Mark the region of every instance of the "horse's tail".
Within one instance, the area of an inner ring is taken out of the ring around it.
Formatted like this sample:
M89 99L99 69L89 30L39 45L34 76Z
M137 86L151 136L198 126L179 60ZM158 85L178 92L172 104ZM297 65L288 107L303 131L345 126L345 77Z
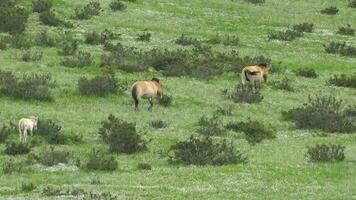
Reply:
M20 120L18 126L19 131L20 135L22 135L24 130L24 124L22 120Z
M135 105L136 110L138 105L139 100L139 96L138 92L139 94L138 87L139 86L135 85L132 87L132 98L134 99Z
M247 75L247 73L246 69L243 69L241 75L242 84L245 85L247 81L248 83L250 81Z

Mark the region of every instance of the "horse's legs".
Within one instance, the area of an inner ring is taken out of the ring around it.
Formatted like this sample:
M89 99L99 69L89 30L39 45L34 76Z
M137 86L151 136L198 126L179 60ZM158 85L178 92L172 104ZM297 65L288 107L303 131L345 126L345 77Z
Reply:
M135 105L135 111L140 111L138 110L138 106L139 102L138 99L134 99Z
M150 104L150 107L147 109L151 112L152 112L153 102L152 98L149 98L148 100Z
M27 130L25 127L23 134L23 139L26 144L27 141Z

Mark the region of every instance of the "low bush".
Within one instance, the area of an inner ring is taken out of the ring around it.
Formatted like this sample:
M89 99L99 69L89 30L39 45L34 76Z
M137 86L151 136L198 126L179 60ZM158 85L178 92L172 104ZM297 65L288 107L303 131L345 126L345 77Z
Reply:
M344 160L345 158L344 152L345 148L345 146L333 144L317 144L314 146L308 147L307 153L306 154L306 158L307 156L309 162L339 162Z
M201 41L196 38L187 36L183 34L180 37L175 40L175 43L179 45L186 46L191 45L195 45L199 43L201 43Z
M152 168L152 166L150 164L146 163L139 163L137 166L138 169L143 170L151 170Z
M231 99L236 103L243 103L241 102L250 103L258 103L262 101L263 100L263 96L260 92L260 90L253 90L253 88L251 87L244 87L241 85L237 85L233 90L228 96Z
M117 169L118 167L118 163L115 159L114 156L110 156L103 153L94 149L93 149L91 153L89 154L89 158L87 162L82 166L82 168L90 170L95 170L112 171Z
M36 187L34 183L32 182L28 182L28 181L26 182L22 182L21 185L21 190L25 192L30 192L34 190L35 188L36 190Z
M350 133L356 131L356 122L353 118L352 112L350 112L346 109L342 109L342 100L337 99L333 96L317 96L314 98L309 97L309 103L305 104L301 107L282 112L284 119L293 121L297 128L310 129L319 129L323 130L327 132L343 132Z
M222 44L226 46L235 46L239 45L240 41L238 36L232 35L223 36L219 35L215 35L215 36L206 41L207 43L215 45L218 44Z
M25 143L8 142L10 143L6 143L6 147L4 151L5 154L14 156L17 155L25 154L29 153L31 149L29 144Z
M336 7L331 6L326 8L325 8L321 10L320 11L321 14L334 15L336 15L339 11L340 10Z
M170 95L163 94L165 95L161 96L163 97L158 99L159 105L164 106L162 107L167 107L171 106L173 99L174 98Z
M165 128L169 125L167 123L161 120L155 120L157 121L152 121L150 122L150 126L157 129L164 128Z
M51 10L51 9L53 5L52 6L52 1L48 0L36 0L32 2L32 8L33 12L41 13L47 11Z
M351 36L355 35L355 29L352 28L350 24L346 24L348 25L345 27L339 27L337 33L343 35L351 35Z
M0 39L0 50L6 50L8 45L7 46L7 41L5 39L1 38Z
M251 3L257 5L266 3L265 2L265 0L245 0L245 2Z
M8 32L12 34L16 33L20 33L24 32L26 27L27 21L29 14L24 7L20 6L18 6L16 1L5 0L1 0L0 3L0 32Z
M300 68L294 71L294 72L297 76L301 76L309 78L317 78L318 76L318 75L314 69L310 68Z
M118 35L107 29L106 29L100 33L94 32L89 32L85 34L85 43L90 44L96 45L99 44L105 44L110 40L117 38Z
M352 8L356 8L356 0L348 0L348 7Z
M94 16L99 16L102 10L100 3L97 1L90 1L85 7L81 8L76 8L75 10L75 14L77 19L84 20L92 18Z
M37 61L41 60L43 55L43 52L42 51L26 50L24 52L23 50L21 57L20 55L20 60L25 61L23 62Z
M66 56L74 55L76 52L78 48L78 41L76 40L72 40L68 41L65 41L60 44L60 50L57 52L61 55Z
M55 121L43 119L39 119L38 122L37 127L36 134L38 134L42 136L48 136L53 134L57 134L61 132L61 126L54 122Z
M231 107L225 108L224 108L220 106L214 111L213 116L221 116L219 115L226 116L232 116L232 109Z
M332 42L327 45L325 45L325 51L328 53L335 54L339 54L343 56L347 56L354 57L356 56L356 48L352 46L348 45L344 42L343 43L337 42Z
M279 80L272 81L271 84L274 88L282 90L290 91L294 91L294 89L292 83L292 79L291 79L287 76L283 76L283 78Z
M90 79L83 77L78 81L78 89L81 94L87 95L104 96L112 93L116 93L119 89L119 85L116 78L114 73L113 74L104 73L100 75Z
M224 134L224 130L220 127L221 121L220 121L218 116L217 115L213 115L215 116L209 117L204 116L200 118L198 123L199 127L200 128L196 131L199 133L207 136L220 135Z
M54 11L49 10L44 12L43 12L39 15L39 19L44 25L53 26L59 26L63 25L64 21L62 21L62 20L58 18L54 12Z
M18 49L29 49L32 45L32 40L30 38L23 34L13 34L10 38L10 42L12 47Z
M113 11L119 11L119 10L121 11L126 9L126 7L125 2L124 4L122 0L112 0L110 4L109 5L110 9Z
M278 31L277 33L273 33L269 34L268 39L269 40L278 40L287 41L291 41L299 37L302 37L303 35L303 31L301 31L293 29L288 29L284 31Z
M200 138L192 136L188 140L184 141L178 142L170 147L169 152L169 162L174 163L190 165L216 165L247 163L247 158L238 151L236 151L232 143L225 140L213 142L212 138L208 137Z
M10 174L16 172L22 172L24 168L24 163L20 162L17 162L10 158L11 159L6 159L3 164L2 170L4 174Z
M145 31L139 34L138 35L136 39L137 41L141 41L148 42L150 41L151 37L152 34L146 30Z
M271 68L270 66L269 73L271 74L275 73L284 74L287 72L287 68L281 65L283 64L280 62L276 63L278 64L273 64Z
M87 66L90 66L93 62L91 54L87 52L81 51L80 50L77 54L72 56L66 57L62 59L60 64L66 67L73 68L77 67L79 68Z
M335 75L331 78L328 80L328 84L337 86L341 87L345 87L356 88L356 73L349 75L343 74L339 75L341 76Z
M313 30L314 24L312 23L299 23L301 24L296 24L292 26L292 29L296 31L302 32L306 32L311 33Z
M61 163L67 164L69 161L70 154L66 151L56 151L55 152L54 147L50 147L50 149L46 149L39 154L38 158L38 162L46 166L52 166Z
M68 143L70 139L68 136L60 132L59 133L51 134L46 137L47 142L52 145L62 145Z
M40 32L37 36L35 40L37 45L40 46L50 47L54 47L56 44L57 43L55 39L49 36L48 32L46 31L48 30L44 30Z
M248 119L245 123L245 121L241 121L236 123L230 123L225 126L225 128L238 132L242 132L245 134L245 138L250 144L254 144L259 143L266 139L274 139L276 136L274 132L266 127L260 122L255 120Z
M127 122L117 118L111 114L110 114L107 121L102 121L102 126L99 130L99 133L103 139L109 146L111 152L120 153L125 153L130 154L147 149L146 145L148 142L141 138L141 136L137 133L136 128L136 124L134 123Z
M13 132L14 134L14 132L13 128L4 124L2 128L0 130L0 143L2 143L6 142L6 141Z

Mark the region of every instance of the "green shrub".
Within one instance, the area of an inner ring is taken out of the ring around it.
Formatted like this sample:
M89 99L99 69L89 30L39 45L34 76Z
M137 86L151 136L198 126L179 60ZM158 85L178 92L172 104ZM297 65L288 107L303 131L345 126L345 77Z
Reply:
M6 147L4 151L5 154L15 156L13 155L18 155L25 154L29 153L31 149L30 150L30 145L26 143L22 143L10 142L6 144Z
M263 100L263 96L257 88L257 90L253 90L252 87L244 87L241 85L236 85L234 89L228 96L231 99L236 103L243 103L241 102L250 103L258 103L262 101Z
M109 5L109 6L112 11L116 11L120 10L121 11L126 9L126 5L120 0L112 0L110 4Z
M1 0L0 3L0 32L19 33L20 33L24 32L26 27L27 21L29 14L26 10L25 8L16 5L16 1L10 0Z
M245 0L245 2L251 3L257 5L266 3L265 2L265 0Z
M236 151L232 143L225 140L219 142L215 142L209 137L200 138L192 136L187 140L185 141L178 142L170 147L169 152L169 163L177 163L189 165L213 165L236 164L243 163L247 162L247 158L238 151Z
M94 32L89 32L85 34L85 43L90 44L96 45L99 44L105 44L110 40L117 38L117 35L111 31L107 29L106 29L100 33L101 34Z
M7 46L7 41L4 40L6 39L0 38L0 50L6 50L8 45Z
M30 38L23 34L13 34L10 39L11 46L14 48L19 49L28 49L32 46L32 42Z
M194 45L198 43L201 43L201 41L196 38L190 37L183 34L180 37L175 40L175 43L179 45L186 46L190 45Z
M282 112L284 119L293 121L297 128L310 129L319 129L323 130L327 132L348 132L350 133L356 131L356 122L353 118L352 111L351 113L346 110L341 108L342 101L338 99L333 96L317 96L314 98L309 97L309 103L305 104L301 107Z
M215 45L218 44L222 44L226 46L235 46L239 45L240 41L238 37L239 36L233 35L222 36L220 35L216 35L205 42Z
M313 30L314 24L310 23L302 23L294 25L293 24L292 29L299 32L306 32L311 33Z
M56 41L55 39L50 37L48 34L47 30L44 30L40 32L37 36L35 40L37 45L40 46L50 47L54 47L56 45Z
M49 144L56 145L61 145L65 144L70 141L69 140L70 138L66 135L60 132L57 133L48 135L46 138L46 139Z
M214 111L213 116L220 116L218 115L227 116L232 116L232 109L231 107L225 108L224 108L220 106Z
M139 163L137 167L138 169L143 170L151 170L152 168L152 166L150 164L146 163Z
M259 143L266 139L273 139L276 137L274 132L263 125L261 122L249 119L246 122L242 121L235 123L230 123L225 126L228 129L238 132L242 132L245 134L245 138L250 144L254 144Z
M40 12L39 19L44 25L53 26L59 26L63 25L64 21L63 21L57 17L55 13L54 12L54 11L49 10L41 13Z
M83 167L85 169L91 170L95 170L112 171L117 169L118 167L118 163L115 159L114 156L109 156L101 152L97 151L94 148L90 154L89 153L89 158L88 160Z
M2 170L4 174L10 174L16 172L22 172L23 168L24 168L24 164L21 162L16 162L12 159L11 158L4 161Z
M36 190L36 185L35 187L34 183L30 182L22 182L21 185L21 190L25 192L30 192L34 190L35 188Z
M109 146L111 152L121 153L125 153L130 154L139 151L147 149L147 141L143 140L136 130L136 124L134 123L127 122L117 118L111 114L110 114L107 121L102 121L102 126L99 130L99 133L103 139Z
M91 79L90 79L83 77L78 81L78 89L81 94L88 95L103 96L107 95L111 93L116 93L119 89L119 85L115 76L115 74L110 74L104 73L102 74L97 76Z
M221 123L217 115L213 115L215 116L209 117L204 116L200 118L198 123L199 127L200 128L196 131L199 133L207 136L220 135L224 134L224 131L220 126Z
M309 78L317 78L318 76L318 75L314 69L310 68L300 68L294 71L297 76L301 76Z
M90 183L90 184L94 185L98 185L102 184L102 182L100 178L96 175L95 174L92 178L91 176Z
M36 134L38 134L42 136L48 136L53 134L57 134L61 132L61 126L55 123L54 121L50 120L43 119L39 119L38 122L37 127Z
M335 75L331 78L328 80L328 84L337 86L341 87L345 87L356 88L356 73L349 75L343 74L339 75L341 76Z
M278 40L287 41L291 41L299 37L302 37L303 35L303 31L301 31L293 29L288 29L284 31L278 31L277 33L273 33L269 34L268 39L269 40Z
M23 62L37 61L41 60L43 55L43 52L39 51L28 50L24 50L22 53L21 57L20 55L20 60L25 61Z
M344 152L345 148L345 146L333 144L316 144L315 146L309 147L308 148L308 152L307 150L306 157L308 158L309 162L339 162L344 160L345 158Z
M352 28L350 24L346 24L348 25L345 27L339 27L337 33L343 35L351 35L351 36L355 35L355 29Z
M97 1L92 1L84 7L82 8L76 8L75 10L75 14L77 19L84 20L92 18L94 16L99 16L102 10L100 3Z
M14 130L10 127L4 124L2 128L0 130L0 143L2 143L6 142L6 141L13 132L14 134Z
M56 151L55 152L54 147L50 147L50 149L46 149L40 153L38 157L38 161L42 164L46 166L52 166L61 163L67 164L69 161L70 154L66 151Z
M76 53L78 46L78 41L76 40L72 40L70 41L65 41L60 44L60 45L61 50L57 52L61 55L67 56L74 55Z
M347 56L354 57L356 56L356 48L352 46L348 45L344 42L343 43L337 42L332 42L327 45L325 45L325 51L328 53L335 54L339 54L343 56Z
M142 33L138 34L137 38L136 39L137 41L141 41L148 42L150 41L151 37L152 34L146 30Z
M291 79L287 76L282 76L284 77L280 80L276 80L271 82L271 84L272 84L274 88L282 90L290 91L294 91L294 89L292 83L292 79Z
M159 105L163 106L164 107L168 107L172 104L173 98L171 95L167 95L165 94L162 96L163 97L158 99Z
M284 74L287 72L287 68L281 65L281 62L278 62L278 64L274 64L272 65L274 66L270 67L269 72L271 74L275 73Z
M335 7L331 6L326 8L325 8L321 10L320 11L321 14L334 15L336 15L339 11L339 9Z
M356 0L348 0L348 7L352 8L356 8Z
M165 128L169 125L167 123L161 120L155 120L157 121L152 121L150 122L150 126L157 129L164 128Z
M120 198L116 195L109 192L103 192L97 193L89 192L85 192L82 198L82 200L95 200L93 199L98 200L116 200ZM130 0L132 1L134 0Z
M52 7L52 2L48 0L37 0L32 2L32 8L33 12L36 12L41 13L47 11L49 11Z
M79 51L77 54L72 56L66 57L62 59L60 64L66 67L73 68L77 67L79 68L87 66L90 66L93 62L92 58L90 53L82 51Z

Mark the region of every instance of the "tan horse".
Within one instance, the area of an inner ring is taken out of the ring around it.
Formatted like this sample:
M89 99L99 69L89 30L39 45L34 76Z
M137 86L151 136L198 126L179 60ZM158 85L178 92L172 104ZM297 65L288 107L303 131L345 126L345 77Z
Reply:
M157 78L152 78L152 80L150 81L138 81L133 84L131 89L132 91L132 98L134 99L135 105L135 110L138 111L138 107L139 101L141 98L146 99L148 99L150 106L148 109L151 113L153 105L153 99L158 96L161 98L163 97L163 87L160 83L160 80Z
M28 130L30 133L32 137L33 135L33 130L36 130L37 128L38 118L33 116L29 117L31 118L23 118L19 120L18 129L19 129L20 137L20 142L27 142L27 140Z
M255 88L256 90L257 86L260 88L263 81L267 82L268 71L269 69L266 64L258 64L260 65L251 66L247 66L242 70L241 77L243 86L247 86L247 85L256 87Z

